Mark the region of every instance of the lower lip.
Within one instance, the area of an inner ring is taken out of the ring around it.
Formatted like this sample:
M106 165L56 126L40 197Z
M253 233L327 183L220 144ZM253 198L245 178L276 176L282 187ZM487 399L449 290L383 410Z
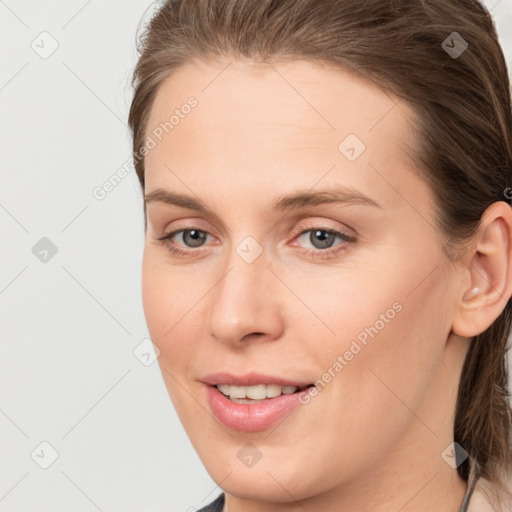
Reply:
M240 404L232 401L222 393L214 386L206 385L207 399L214 416L224 425L229 428L242 431L251 432L261 431L269 428L281 421L294 409L302 403L299 400L300 394L304 392L280 396L268 399L252 404Z

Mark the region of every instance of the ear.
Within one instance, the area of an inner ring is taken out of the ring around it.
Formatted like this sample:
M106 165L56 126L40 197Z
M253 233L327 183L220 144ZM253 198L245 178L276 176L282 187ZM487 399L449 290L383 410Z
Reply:
M491 204L482 215L480 225L468 247L469 252L458 262L465 267L462 274L464 278L459 291L459 302L456 309L451 331L458 335L470 338L482 333L491 325L504 309L512 294L512 207L503 201Z

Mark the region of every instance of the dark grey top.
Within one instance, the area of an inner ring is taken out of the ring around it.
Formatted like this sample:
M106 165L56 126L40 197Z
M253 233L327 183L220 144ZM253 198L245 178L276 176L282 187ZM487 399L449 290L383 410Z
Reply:
M198 512L222 512L222 511L224 504L224 493L221 493L216 499L216 500L205 507L199 510Z
M469 502L475 487L478 478L477 477L474 469L474 465L471 459L469 461L470 467L467 490L462 504L458 512L467 512ZM224 504L224 493L222 493L211 503L205 507L199 510L198 512L222 512Z

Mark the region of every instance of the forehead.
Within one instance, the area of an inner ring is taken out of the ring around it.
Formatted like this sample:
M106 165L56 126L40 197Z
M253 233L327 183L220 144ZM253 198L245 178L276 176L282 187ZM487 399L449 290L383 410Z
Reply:
M258 63L246 60L224 60L217 63L195 62L178 68L160 87L156 95L147 124L148 130L167 120L174 109L178 109L191 95L198 99L199 107L195 111L191 121L176 127L175 132L184 131L183 126L196 129L223 129L225 137L234 125L250 131L266 126L279 127L283 132L288 130L308 136L352 130L367 139L378 124L387 116L386 124L396 129L405 128L406 118L413 112L402 102L394 116L388 117L389 111L394 108L399 98L389 95L375 85L359 77L352 72L328 64L305 61Z
M260 183L288 185L291 171L298 185L310 187L330 169L337 168L329 179L345 180L368 190L383 185L382 178L376 178L376 170L384 175L395 169L410 169L412 164L407 156L408 149L414 146L410 126L414 119L414 112L408 105L351 72L325 64L305 61L256 63L251 61L227 59L217 63L195 62L177 69L159 88L148 119L146 135L151 137L155 127L169 125L170 116L175 115L173 125L146 157L146 188L164 187L170 178L168 167L187 173L187 178L197 185L211 182L218 187L227 182L248 186ZM410 188L411 172L395 183L395 188ZM181 109L192 96L198 102L194 108ZM387 189L388 201L396 200L396 192Z

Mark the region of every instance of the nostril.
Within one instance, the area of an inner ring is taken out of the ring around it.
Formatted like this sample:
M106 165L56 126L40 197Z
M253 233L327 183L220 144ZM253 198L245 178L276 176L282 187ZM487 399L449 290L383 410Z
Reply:
M248 334L242 338L242 341L246 341L247 338L249 338L249 339L253 336L261 336L265 334L261 332L256 332Z

